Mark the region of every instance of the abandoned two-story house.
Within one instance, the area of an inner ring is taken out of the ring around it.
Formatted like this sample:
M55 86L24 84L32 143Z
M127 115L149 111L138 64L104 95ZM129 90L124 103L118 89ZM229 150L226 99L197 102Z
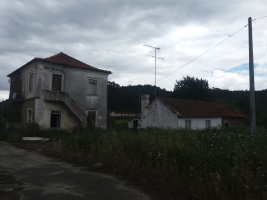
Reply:
M228 107L224 104L215 102L210 102L190 100L173 98L157 98L149 105L149 95L142 95L141 106L141 119L132 120L128 127L144 128L151 127L170 128L174 129L178 128L195 129L201 129L214 127L218 126L222 127L226 127L240 125L245 125L245 116L241 114L238 110Z
M80 124L86 126L89 118L95 127L106 128L107 110L107 86L108 76L111 72L93 67L67 55L61 52L53 56L45 58L35 58L8 75L11 83L10 88L10 94L9 99L15 103L19 109L22 123L31 123L38 124L40 128L53 128L70 129Z

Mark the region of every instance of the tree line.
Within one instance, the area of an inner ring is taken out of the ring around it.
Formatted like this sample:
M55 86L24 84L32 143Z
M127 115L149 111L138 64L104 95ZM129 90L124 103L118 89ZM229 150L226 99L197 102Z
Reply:
M188 76L182 78L182 80L176 81L173 91L168 91L157 86L157 97L168 98L176 98L194 100L204 101L219 102L223 103L230 107L234 108L238 110L247 117L247 123L249 123L250 106L249 97L249 91L245 90L233 91L225 90L217 88L210 88L207 80ZM154 85L137 85L121 86L114 82L108 82L108 110L140 112L140 95L145 94L149 94L151 103L154 99ZM267 100L267 89L263 90L255 91L256 107L256 121L257 125L267 126L267 108L266 104Z

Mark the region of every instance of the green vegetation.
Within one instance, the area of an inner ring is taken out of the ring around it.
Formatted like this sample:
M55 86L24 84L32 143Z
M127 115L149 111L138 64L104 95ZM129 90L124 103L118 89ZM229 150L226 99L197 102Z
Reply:
M158 87L157 88L157 96L164 98L176 98L207 101L220 102L238 110L247 117L246 123L249 124L250 105L249 100L249 91L236 91L222 90L218 88L209 88L208 81L206 80L187 76L180 80L175 82L173 91L167 91ZM150 85L121 86L113 82L108 82L108 110L125 111L130 111L139 112L139 89L141 94L150 94L150 102L152 102L154 98L154 86ZM258 126L263 126L267 127L267 108L266 104L267 100L267 89L266 90L256 91L255 90L256 109L256 122Z
M248 127L237 127L224 129L218 128L203 130L189 131L184 129L172 130L153 129L135 130L112 129L106 130L98 130L94 133L89 130L76 129L71 133L63 131L43 132L39 132L39 136L51 137L53 141L53 145L49 152L50 155L58 156L77 164L81 164L93 169L92 167L95 163L100 162L104 165L99 170L115 174L120 177L125 177L136 182L144 187L146 191L165 198L183 197L190 199L219 199L223 200L236 199L267 199L267 129L257 128L257 136L251 136Z
M171 96L171 97L175 98L186 99L194 100L207 101L212 101L212 94L210 88L209 90L209 85L207 80L201 79L196 78L187 76L188 77L183 77L183 79L179 81L176 81L173 92Z

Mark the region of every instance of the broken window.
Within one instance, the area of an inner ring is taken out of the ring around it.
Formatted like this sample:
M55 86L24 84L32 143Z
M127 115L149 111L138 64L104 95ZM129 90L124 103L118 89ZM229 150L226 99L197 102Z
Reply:
M32 123L32 109L28 109L27 112L27 123Z
M32 91L33 89L33 83L34 73L31 73L29 79L29 91Z
M98 80L90 79L89 80L89 86L88 93L91 95L96 95L97 81Z
M185 129L190 130L191 128L191 120L185 120Z
M53 74L52 77L52 91L62 91L62 75L57 74Z
M211 128L211 120L206 120L206 128Z
M96 111L88 111L88 118L91 118L94 124L96 124ZM89 120L88 122L90 122Z
M60 127L61 112L60 110L51 110L51 118L50 127Z

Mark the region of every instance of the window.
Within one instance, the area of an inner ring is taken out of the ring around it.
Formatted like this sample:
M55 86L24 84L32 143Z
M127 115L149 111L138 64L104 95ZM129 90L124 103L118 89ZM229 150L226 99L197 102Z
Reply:
M89 80L89 86L88 93L91 95L96 95L97 81L98 80L90 79Z
M31 73L29 79L29 91L33 91L33 83L34 73Z
M90 121L92 120L93 123L96 124L96 111L88 111L88 118L87 121L90 123ZM90 119L92 119L90 120Z
M62 91L62 75L57 74L53 74L52 77L52 91Z
M191 120L185 120L185 128L188 130L192 129L191 128Z
M206 128L211 128L211 120L206 120Z
M60 127L61 112L60 110L51 110L51 116L50 127Z
M32 123L32 109L28 109L27 112L27 123Z

